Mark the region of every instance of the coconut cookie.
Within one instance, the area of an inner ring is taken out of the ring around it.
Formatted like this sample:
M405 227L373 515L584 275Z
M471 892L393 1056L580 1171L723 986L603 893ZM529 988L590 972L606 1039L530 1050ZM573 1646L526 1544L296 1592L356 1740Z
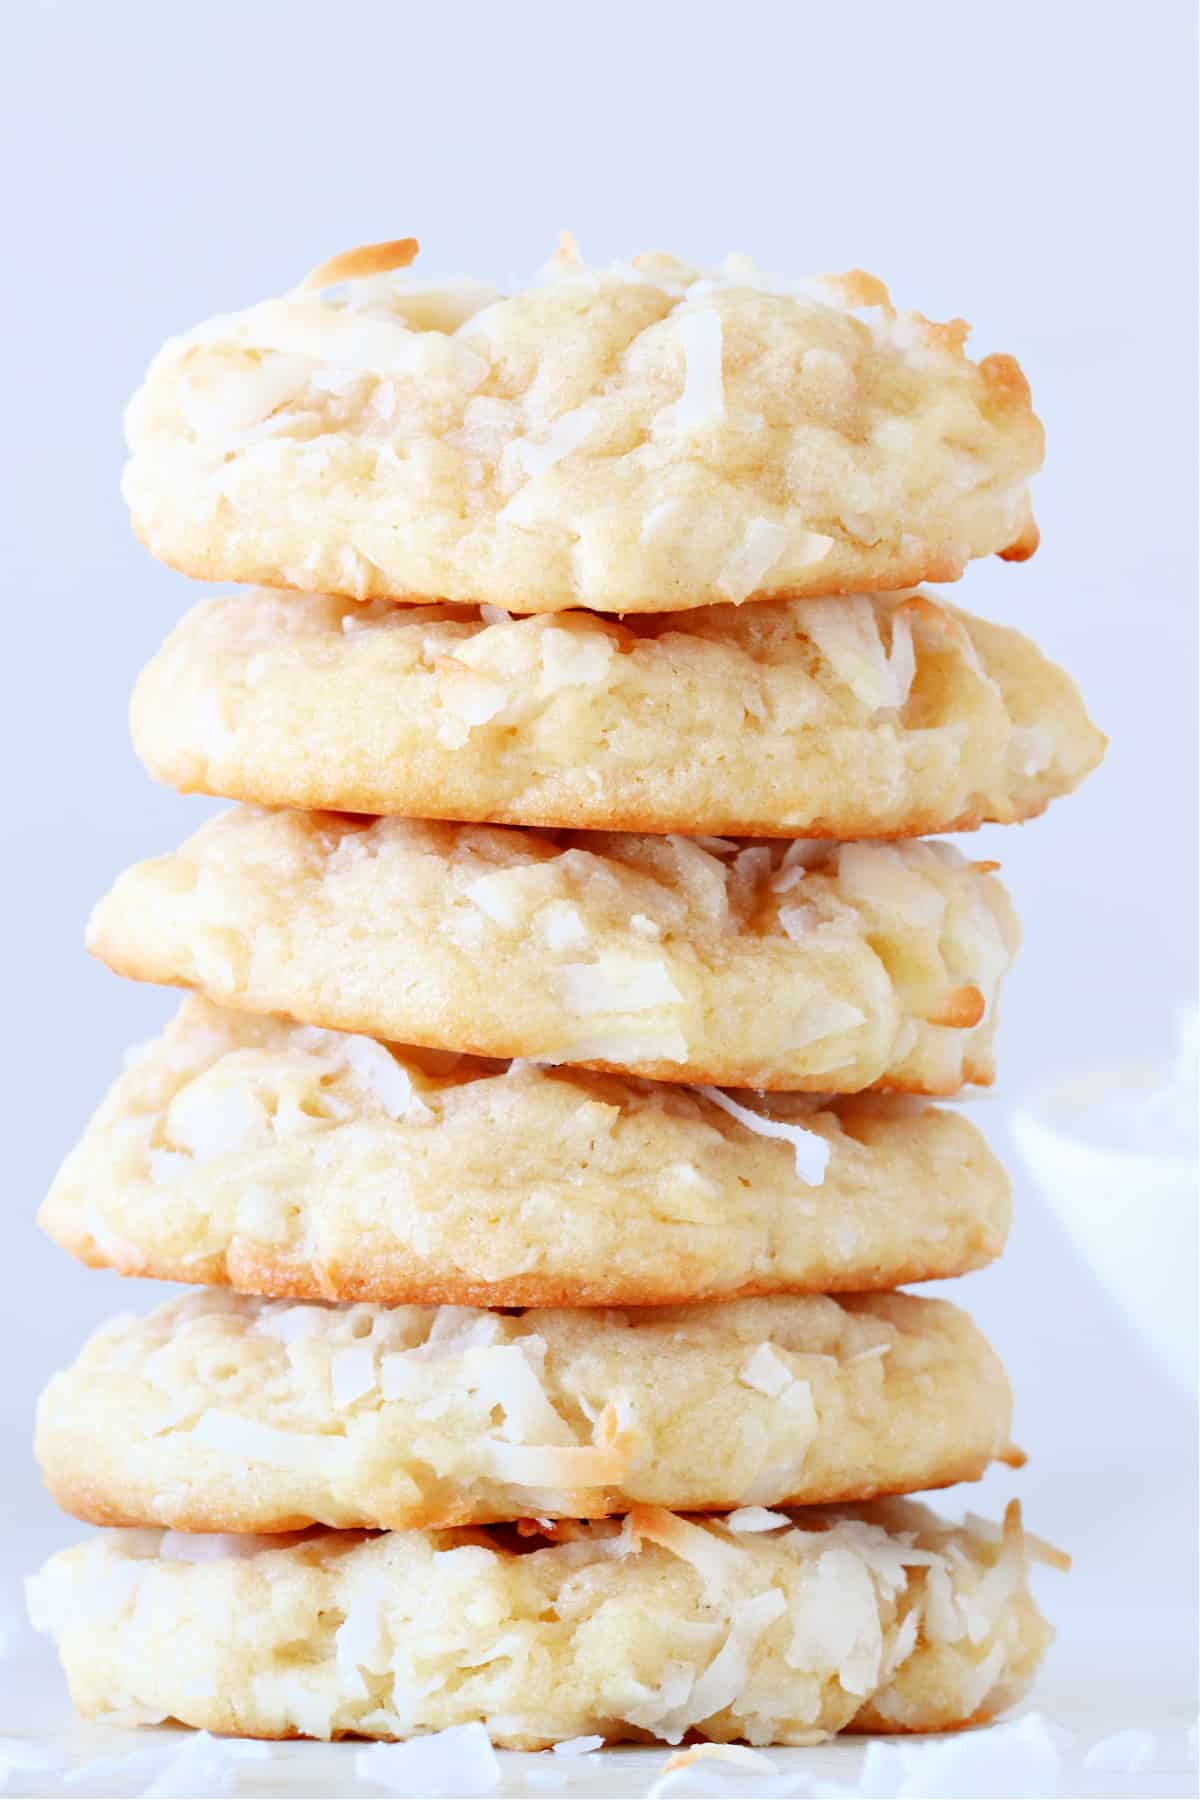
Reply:
M1053 1635L1030 1592L1030 1561L1066 1559L1023 1533L1015 1501L1000 1529L978 1519L951 1526L922 1506L895 1501L849 1510L774 1513L757 1507L702 1521L642 1507L622 1523L563 1526L552 1538L536 1528L363 1534L320 1532L277 1545L257 1538L189 1538L158 1530L113 1532L57 1554L27 1586L34 1625L55 1636L76 1707L86 1716L127 1724L174 1719L216 1732L273 1738L359 1736L393 1739L481 1720L495 1744L529 1751L578 1736L679 1742L686 1733L721 1742L806 1744L835 1731L941 1731L987 1720L1022 1697Z
M417 284L402 272L417 250L411 239L340 255L283 297L208 322L163 347L128 411L125 492L136 531L154 555L192 575L365 598L493 603L525 614L583 608L622 613L890 588L958 578L970 558L995 552L1019 560L1037 547L1027 483L1042 463L1043 438L1020 367L1007 355L968 360L963 321L940 325L894 310L884 284L859 272L789 285L770 282L740 257L709 277L663 254L594 272L568 248L536 287L506 297L479 283Z
M1000 1254L1011 1214L1007 1178L975 1128L963 1116L900 1097L741 1096L569 1070L451 1058L217 1007L193 996L160 1039L138 1051L57 1176L39 1219L51 1238L86 1263L127 1273L301 1298L494 1305L634 1305L756 1293L876 1289L967 1272Z
M1007 895L986 864L969 864L945 843L744 845L721 839L532 832L242 808L211 821L179 851L128 869L91 916L88 946L119 973L194 988L237 1009L285 1014L307 1023L451 1050L624 1070L657 1079L838 1093L876 1087L949 1095L967 1081L991 1081L995 991L1017 945L1017 925Z
M52 1379L40 1402L36 1449L52 1493L65 1509L98 1524L160 1524L193 1531L279 1532L316 1524L368 1528L439 1527L531 1517L600 1517L647 1502L686 1510L866 1499L978 1478L1009 1443L1012 1397L997 1357L965 1314L946 1303L899 1294L745 1300L674 1308L498 1312L459 1308L291 1305L206 1289L165 1304L141 1320L125 1314L94 1335L73 1367Z
M1029 818L1075 787L1098 762L1105 746L1070 679L1016 632L974 619L920 594L715 607L618 622L585 613L515 619L489 609L402 607L251 590L202 603L187 616L139 679L131 711L135 743L151 774L180 788L267 804L539 826L850 838L912 836Z

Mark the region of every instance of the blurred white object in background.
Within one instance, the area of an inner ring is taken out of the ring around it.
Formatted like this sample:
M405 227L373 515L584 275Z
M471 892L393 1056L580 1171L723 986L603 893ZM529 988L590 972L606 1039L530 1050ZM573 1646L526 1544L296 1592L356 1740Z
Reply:
M1194 1007L1181 1017L1174 1060L1157 1067L1112 1067L1079 1071L1039 1089L1014 1114L1013 1129L1018 1144L1046 1199L1076 1248L1130 1325L1153 1352L1162 1372L1181 1390L1194 1393L1197 1382L1197 1080L1200 1061L1200 1017Z

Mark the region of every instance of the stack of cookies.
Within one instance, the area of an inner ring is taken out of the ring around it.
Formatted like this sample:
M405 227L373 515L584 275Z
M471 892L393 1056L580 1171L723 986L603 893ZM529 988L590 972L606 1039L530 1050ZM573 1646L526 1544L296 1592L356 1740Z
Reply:
M146 546L187 574L255 585L198 604L140 678L134 740L154 776L240 803L175 852L125 872L91 919L90 948L122 975L194 990L162 1037L137 1053L65 1163L41 1215L54 1240L89 1265L194 1285L186 1297L102 1328L41 1401L38 1454L57 1500L110 1532L53 1560L32 1587L84 1713L264 1736L406 1736L481 1721L495 1743L532 1749L575 1737L806 1743L834 1731L936 1731L991 1716L1025 1689L1051 1634L1032 1600L1020 1514L952 1526L903 1495L977 1477L1010 1449L1010 1392L996 1356L963 1311L898 1287L974 1270L1001 1252L1010 1214L1006 1178L968 1117L929 1102L991 1080L996 998L1018 931L994 867L924 835L1028 818L1083 779L1104 748L1070 681L1025 640L915 589L993 551L1020 560L1037 544L1027 489L1043 444L1017 364L964 355L965 327L896 313L882 284L860 274L785 286L733 258L712 278L661 255L596 274L566 241L543 284L506 298L478 284L418 285L409 240L339 256L294 291L169 342L131 408L127 498Z

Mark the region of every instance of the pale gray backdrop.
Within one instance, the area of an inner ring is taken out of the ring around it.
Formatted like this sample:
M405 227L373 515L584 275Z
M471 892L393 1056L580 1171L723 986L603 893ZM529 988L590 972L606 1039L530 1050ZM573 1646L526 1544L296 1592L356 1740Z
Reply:
M2 1408L10 1524L30 1551L71 1532L42 1501L24 1449L34 1391L102 1315L152 1300L155 1290L77 1269L33 1231L35 1203L128 1045L168 1016L170 996L118 981L83 955L84 914L118 867L191 831L206 809L152 786L133 761L123 715L134 673L197 590L151 562L132 540L118 494L122 406L160 339L195 320L278 291L331 252L367 240L418 234L424 270L519 278L541 262L566 224L596 261L660 245L701 263L736 246L780 273L864 266L888 278L901 302L975 321L975 347L1019 354L1049 429L1049 462L1036 492L1045 543L1029 566L974 565L954 598L1027 630L1075 673L1113 744L1106 766L1080 794L1028 828L985 834L1023 908L1028 942L1005 999L1000 1093L980 1110L1002 1143L1005 1103L1056 1067L1155 1051L1192 982L1194 569L1192 7L1183 0L1123 6L910 4L519 4L424 7L351 0L111 0L54 5L12 0L3 15L3 160L11 191L3 294L5 703L0 715L8 793L4 937L11 1059ZM1036 1458L1017 1483L1044 1528L1078 1540L1076 1506L1112 1519L1094 1552L1140 1600L1167 1601L1165 1564L1138 1561L1145 1496L1187 1466L1188 1422L1068 1253L1040 1199L1022 1182L1014 1244L1002 1265L958 1288L995 1335L1017 1383L1019 1436ZM1176 1509L1170 1550L1190 1556Z

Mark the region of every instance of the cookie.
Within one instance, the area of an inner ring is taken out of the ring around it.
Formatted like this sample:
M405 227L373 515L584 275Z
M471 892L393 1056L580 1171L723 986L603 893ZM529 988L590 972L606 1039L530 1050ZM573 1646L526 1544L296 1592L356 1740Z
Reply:
M1000 1254L1011 1217L1008 1180L979 1133L961 1114L902 1097L736 1096L581 1071L447 1057L219 1008L192 996L160 1039L138 1050L56 1178L39 1217L50 1237L86 1264L159 1279L225 1285L265 1296L500 1306L639 1305L757 1293L863 1291L965 1273Z
M1053 1636L1030 1591L1032 1558L1064 1559L1023 1533L1015 1501L1001 1530L978 1519L950 1526L919 1504L891 1501L857 1509L778 1514L757 1508L702 1521L643 1507L624 1521L562 1528L553 1542L536 1527L368 1535L321 1532L278 1545L256 1538L188 1538L157 1530L110 1533L60 1553L28 1584L32 1618L56 1639L76 1707L86 1716L128 1725L171 1718L216 1732L274 1738L360 1736L394 1739L481 1720L495 1744L529 1751L582 1735L678 1743L686 1733L721 1742L804 1744L841 1729L874 1732L942 1731L989 1719L1024 1695Z
M513 1314L462 1308L296 1305L201 1289L141 1317L124 1315L96 1332L73 1367L53 1377L38 1406L37 1453L52 1494L64 1509L99 1525L164 1525L195 1532L279 1532L315 1525L369 1528L445 1527L518 1518L600 1517L649 1503L695 1512L758 1504L859 1500L979 1478L1008 1445L1012 1400L999 1360L966 1315L945 1302L898 1294L760 1299L634 1310L539 1310Z
M133 978L192 987L235 1009L285 1014L306 1023L449 1050L622 1070L659 1079L753 1088L837 1092L877 1088L944 1094L992 1078L993 1001L1019 936L1010 901L987 864L969 864L946 843L740 845L734 841L593 833L573 834L241 808L209 822L181 850L129 869L92 914L88 946L114 969Z
M963 321L940 325L894 310L884 284L860 272L790 285L771 282L738 257L709 277L663 254L595 272L567 252L534 287L505 297L477 283L415 284L401 272L416 249L410 241L340 256L283 297L208 322L163 347L128 411L125 492L137 533L155 556L192 575L371 599L492 603L524 614L578 608L624 613L900 588L959 577L970 558L995 552L1019 560L1037 547L1028 484L1042 462L1043 438L1020 367L1007 355L968 360Z
M265 804L535 826L847 838L907 837L1030 818L1080 783L1104 752L1074 684L1019 633L972 618L921 594L724 606L617 622L586 613L520 618L478 609L405 607L251 590L201 603L181 623L139 679L131 713L135 745L151 774L179 788Z

